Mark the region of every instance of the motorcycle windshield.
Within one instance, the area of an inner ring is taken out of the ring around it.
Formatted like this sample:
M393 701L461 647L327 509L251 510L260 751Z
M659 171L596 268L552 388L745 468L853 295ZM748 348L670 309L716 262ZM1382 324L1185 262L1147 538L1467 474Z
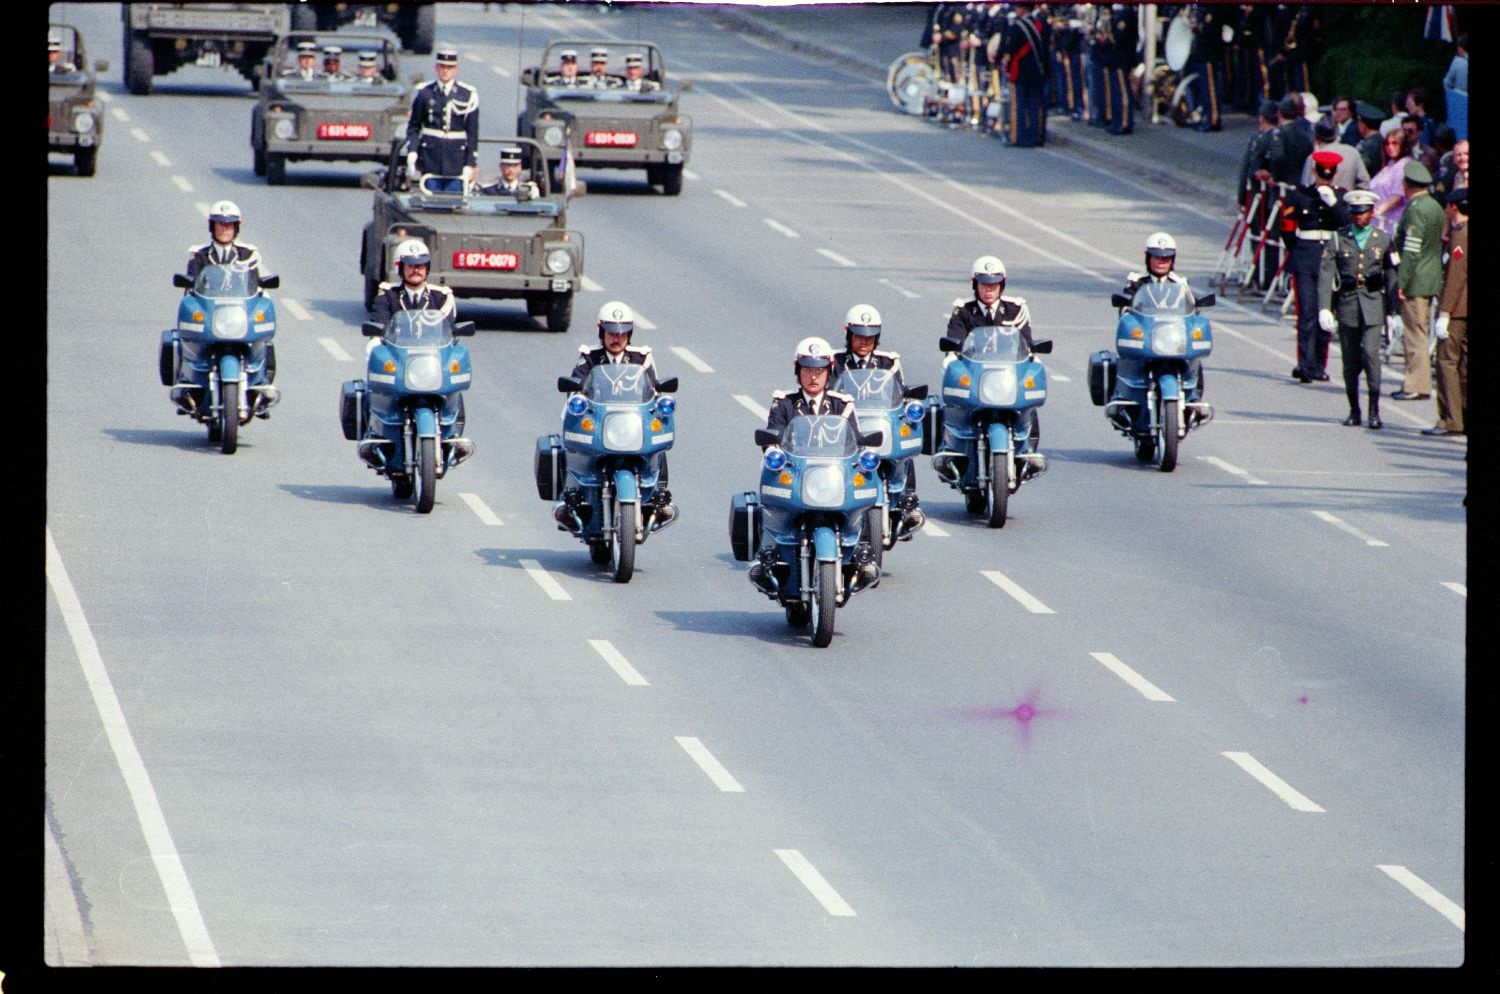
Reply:
M405 348L421 347L426 348L442 347L453 342L451 321L440 311L436 310L400 311L392 315L382 339L388 344Z
M1002 362L1013 363L1023 361L1028 357L1028 350L1017 327L983 326L972 329L959 354L964 358L982 362Z
M1196 311L1195 299L1184 283L1147 283L1143 284L1136 292L1131 303L1131 309L1139 314L1152 317L1173 316L1184 316Z
M204 298L245 298L255 294L259 286L253 269L240 264L216 265L205 266L199 273L194 284L194 294Z
M602 404L646 403L656 397L656 391L643 365L622 363L598 365L592 368L585 377L580 390L587 399Z
M817 416L798 416L791 419L783 429L780 442L782 448L790 454L807 457L829 457L844 458L854 455L857 449L857 442L852 420L839 416L821 415Z
M899 405L901 400L897 387L897 380L892 369L871 368L867 369L845 369L829 388L852 397L858 410L889 410Z

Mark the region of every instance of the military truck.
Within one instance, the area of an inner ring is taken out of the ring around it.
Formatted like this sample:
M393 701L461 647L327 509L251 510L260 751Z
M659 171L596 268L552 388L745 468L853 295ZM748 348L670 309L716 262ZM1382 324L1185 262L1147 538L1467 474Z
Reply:
M232 68L255 86L265 57L277 38L291 29L289 4L162 3L122 3L124 67L125 85L133 95L149 95L155 76L166 75L186 65Z
M373 219L364 229L359 253L366 309L371 309L382 282L399 283L394 248L407 237L421 238L432 255L428 281L448 288L461 298L524 299L529 316L543 319L549 332L566 332L571 320L573 298L584 272L584 238L566 227L570 195L549 168L539 145L528 138L481 138L478 144L479 182L461 192L438 192L443 182L459 177L406 176L406 141L394 143L386 168L366 174L363 185L374 190ZM488 195L481 191L487 171L498 161L501 146L518 146L522 152L522 179L536 184L535 196Z
M538 140L551 163L563 158L565 150L578 168L645 169L647 181L669 195L681 193L683 169L691 152L692 123L679 109L680 93L691 89L691 81L668 81L661 49L653 43L641 41L608 41L564 40L551 42L545 49L541 65L523 68L520 80L527 102L517 121L517 134ZM607 48L610 57L603 75L581 84L567 85L557 72L562 50L577 51L581 78L592 48ZM635 91L627 86L624 57L633 53L642 55L644 88Z
M95 175L98 152L102 141L105 119L102 108L95 100L95 74L108 71L108 61L100 60L89 66L82 36L72 25L51 22L48 37L60 41L60 53L56 66L49 68L48 151L72 155L78 176L89 177Z
M293 31L278 39L262 68L259 100L252 110L250 137L254 173L273 185L284 184L289 161L386 161L392 141L404 138L410 106L407 85L399 80L399 63L394 42L385 35L344 33L332 35ZM373 81L319 78L308 80L286 74L296 69L297 44L310 41L319 47L334 41L344 50L341 63L347 72L354 68L359 51L375 53L377 73Z
M406 49L418 54L429 54L433 50L435 27L435 7L430 3L309 3L304 1L296 3L292 11L292 28L307 30L332 31L351 26L361 29L385 27L395 34Z

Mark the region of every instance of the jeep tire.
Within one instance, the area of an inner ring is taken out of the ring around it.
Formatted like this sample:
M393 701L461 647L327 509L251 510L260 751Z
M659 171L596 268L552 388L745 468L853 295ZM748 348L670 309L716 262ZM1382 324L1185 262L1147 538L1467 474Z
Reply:
M151 91L155 66L153 49L146 34L137 32L127 32L125 43L125 82L130 93L134 95L149 95Z

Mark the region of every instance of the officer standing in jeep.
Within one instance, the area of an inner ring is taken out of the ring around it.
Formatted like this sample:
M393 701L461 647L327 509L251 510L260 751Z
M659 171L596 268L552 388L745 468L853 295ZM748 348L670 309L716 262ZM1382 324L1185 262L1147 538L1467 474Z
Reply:
M436 185L438 192L460 193L464 183L472 181L477 165L477 146L479 130L478 92L472 86L455 80L459 55L453 45L441 44L436 47L435 64L436 79L417 88L409 118L406 137L408 182L415 185L423 174L448 177Z

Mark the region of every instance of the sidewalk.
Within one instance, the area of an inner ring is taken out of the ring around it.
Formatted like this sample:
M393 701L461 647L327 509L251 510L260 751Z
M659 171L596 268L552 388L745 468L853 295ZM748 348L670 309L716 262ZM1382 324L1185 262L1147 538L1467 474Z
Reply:
M1119 175L1140 179L1204 208L1223 213L1227 231L1235 216L1234 196L1243 152L1258 124L1252 115L1230 112L1223 115L1223 130L1218 133L1201 133L1166 122L1152 125L1146 115L1138 114L1134 134L1120 137L1054 113L1047 120L1047 147L1064 150ZM870 78L872 84L884 93L889 65L902 55L922 48L927 6L898 3L784 7L725 6L713 8L718 19L726 27L832 63ZM975 133L974 141L995 140Z

